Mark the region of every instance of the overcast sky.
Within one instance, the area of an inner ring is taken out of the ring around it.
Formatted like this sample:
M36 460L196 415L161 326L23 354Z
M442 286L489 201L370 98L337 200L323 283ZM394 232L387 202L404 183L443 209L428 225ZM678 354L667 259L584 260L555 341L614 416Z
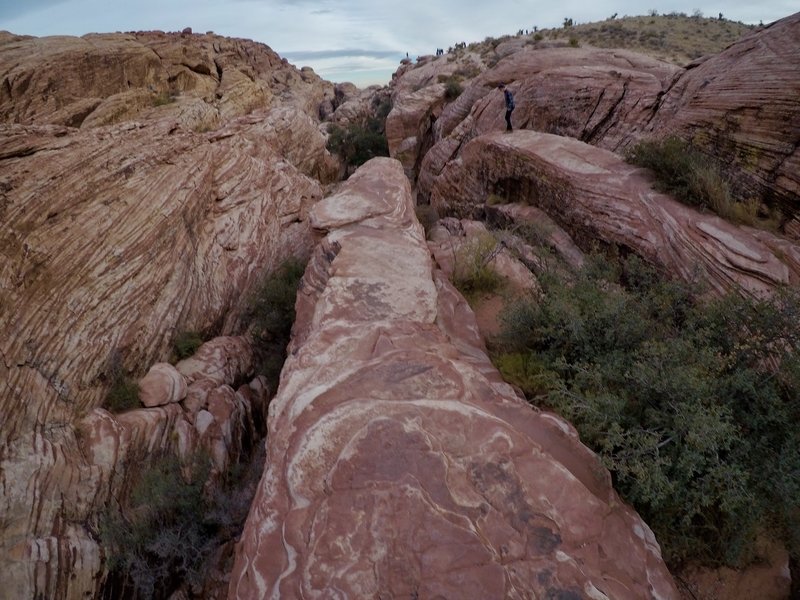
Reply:
M400 59L408 53L413 58L459 42L481 41L486 37L514 33L518 30L559 26L567 16L580 23L604 20L615 12L620 16L646 14L652 9L661 13L702 11L705 16L716 16L721 11L726 18L751 23L770 23L800 10L799 0L709 0L704 4L691 0L655 0L644 3L631 0L597 0L589 8L584 0L413 0L348 0L342 3L331 0L0 0L0 30L38 36L141 30L177 31L190 26L196 32L212 31L222 35L252 39L264 43L299 67L308 65L325 78L335 82L352 81L359 85L388 82Z

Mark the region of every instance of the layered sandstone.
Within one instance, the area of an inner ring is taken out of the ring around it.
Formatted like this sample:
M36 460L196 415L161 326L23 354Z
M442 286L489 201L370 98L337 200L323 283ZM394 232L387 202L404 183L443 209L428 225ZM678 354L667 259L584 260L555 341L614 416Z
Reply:
M56 36L42 38L7 36L0 37L0 122L28 124L58 124L76 127L91 127L157 115L195 117L194 127L207 129L224 120L281 104L290 104L314 117L318 116L318 105L333 94L333 85L322 80L310 69L297 70L264 44L209 34L188 34L156 32L132 32L111 34L90 34L82 37Z
M221 470L230 461L237 438L253 439L245 424L259 420L238 396L265 404L266 390L239 393L231 387L249 373L249 363L227 370L222 378L197 378L163 364L144 379L144 402L152 407L115 417L101 408L113 379L123 373L137 378L169 357L175 333L186 330L228 334L242 330L241 316L253 283L288 257L308 255L313 242L307 219L309 207L322 196L319 182L300 172L321 177L331 169L323 138L309 118L296 108L278 107L261 115L241 117L212 133L198 134L169 119L76 130L59 126L0 126L0 371L0 573L12 597L78 598L95 590L102 578L101 551L84 526L118 488L106 483L112 473L124 483L131 475L131 466L145 465L152 455L172 450L185 454L202 442Z
M514 128L544 131L577 138L613 150L621 146L637 131L647 126L659 98L666 90L679 69L673 65L623 50L568 48L526 49L505 58L493 68L476 77L457 99L445 107L432 129L433 147L420 157L419 192L421 198L428 199L433 181L447 162L455 158L463 144L484 133L505 130L505 107L503 93L496 88L503 82L514 95L516 107L512 115Z
M800 246L774 234L734 225L712 214L702 213L653 190L651 179L645 171L625 163L618 155L570 138L528 131L493 133L476 138L463 147L458 160L447 164L433 186L430 203L443 214L479 215L490 195L500 196L508 201L537 206L571 233L574 240L598 240L627 248L673 275L690 281L701 280L720 292L737 289L756 296L768 295L778 286L789 284L795 286L800 283Z
M692 141L711 155L719 159L734 180L734 188L740 197L761 199L772 205L776 204L782 207L787 217L796 217L800 211L800 101L800 68L800 12L746 36L719 54L691 63L662 98L650 128L653 135L677 134Z
M508 597L677 598L677 594L649 528L614 494L607 471L560 417L535 410L506 385L487 357L471 310L431 260L422 229L414 215L409 184L398 161L375 158L359 170L339 192L316 205L310 217L315 228L326 233L307 270L297 305L298 317L278 393L269 410L268 462L238 549L228 597L398 597L499 598Z

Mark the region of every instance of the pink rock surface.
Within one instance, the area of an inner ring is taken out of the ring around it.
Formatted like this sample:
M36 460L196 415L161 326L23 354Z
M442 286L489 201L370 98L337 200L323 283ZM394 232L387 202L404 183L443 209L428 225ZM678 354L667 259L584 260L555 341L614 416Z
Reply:
M690 64L670 88L661 101L650 128L657 135L676 133L692 141L722 162L734 179L734 190L741 198L753 197L781 205L788 219L800 214L800 104L797 100L800 95L800 11L744 37L719 54Z
M157 363L151 367L147 374L138 382L140 402L146 407L153 407L181 401L186 397L187 385L182 375L170 363Z
M430 201L443 214L470 214L493 193L499 193L514 201L536 205L578 239L599 239L624 246L685 280L701 279L719 292L735 289L757 296L769 295L777 286L800 283L800 247L774 234L735 226L712 214L699 212L653 190L652 181L645 172L626 163L616 154L569 138L529 131L519 131L512 134L494 133L474 139L463 148L458 160L448 164L434 185Z
M55 521L65 517L79 528L100 505L84 498L97 496L94 465L87 463L76 442L75 424L103 403L113 373L121 371L135 378L169 355L176 330L238 332L249 290L264 273L291 256L306 256L313 242L307 219L308 208L322 195L319 183L304 175L273 147L265 126L234 122L223 136L182 130L174 121L162 121L78 130L53 126L0 126L0 191L0 437L0 571L17 598L32 597L53 589L80 596L86 589L72 588L92 580L81 575L68 581L56 572L67 556L51 556L48 565L22 561L5 561L12 548L32 545L62 528ZM146 445L144 455L163 448Z
M472 312L431 260L422 229L414 216L409 185L397 160L374 159L357 171L336 195L319 202L311 216L316 229L328 232L308 267L297 306L298 318L278 394L270 406L267 464L240 543L231 580L229 598L334 597L504 598L509 597L678 598L651 531L611 488L609 475L595 455L581 445L574 430L559 417L535 410L514 393L487 359Z
M5 82L0 101L0 122L31 124L48 123L91 127L151 116L181 114L193 100L201 101L212 114L196 122L202 126L280 104L290 104L315 117L324 95L333 93L333 84L321 80L311 69L297 70L265 45L247 40L228 38L211 34L182 36L178 33L138 32L134 33L89 34L82 37L60 36L43 37L7 36L0 38L0 79Z

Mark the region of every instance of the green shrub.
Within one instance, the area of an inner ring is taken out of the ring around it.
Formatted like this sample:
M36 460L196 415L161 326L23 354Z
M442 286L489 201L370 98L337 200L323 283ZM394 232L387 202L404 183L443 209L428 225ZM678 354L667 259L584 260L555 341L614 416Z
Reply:
M640 260L631 257L619 268L594 263L569 286L551 278L541 280L546 292L541 300L514 305L503 315L504 333L496 342L498 368L530 397L561 413L577 427L584 442L596 451L613 474L616 489L632 504L654 530L667 560L674 566L689 560L715 564L741 565L754 557L756 535L766 533L786 542L795 561L800 554L800 451L800 432L796 426L800 413L800 294L785 292L772 301L753 301L735 295L700 303L691 288L666 280Z
M463 92L463 88L461 84L457 79L453 78L449 78L445 85L445 97L449 102L457 98Z
M117 351L113 352L108 364L108 374L111 384L109 389L106 395L105 406L108 410L115 413L133 409L140 406L139 397L139 388L137 382L132 379L125 370L123 364L122 357Z
M173 103L176 101L176 98L166 91L164 91L154 96L152 100L152 106L156 107L165 105Z
M173 457L164 457L142 471L132 488L129 500L108 507L99 519L99 536L105 552L110 576L106 584L106 597L118 597L159 599L169 597L184 581L191 585L200 583L214 550L240 534L246 517L263 461L263 449L254 453L250 468L239 465L211 489L205 485L211 469L207 456L198 456L191 467L191 478L187 479L178 461Z
M758 217L761 207L759 202L734 200L729 184L719 164L714 160L706 156L688 142L673 136L659 140L643 141L626 150L626 161L652 170L656 178L656 188L670 194L686 204L708 209L722 217L736 223L775 229L780 220L780 215L767 215L764 219Z
M249 301L246 316L251 325L259 370L273 385L277 383L284 360L286 351L295 317L295 303L298 289L305 267L304 263L295 259L289 259L279 266L274 272L267 274L254 291Z
M140 406L139 397L139 388L137 383L127 376L121 375L113 381L106 397L106 406L110 411L115 413L133 409Z
M123 509L107 511L100 519L100 538L108 554L108 568L133 589L134 597L145 598L166 597L177 580L199 581L204 561L214 546L214 524L204 519L209 507L202 491L208 469L194 474L193 480L185 481L177 460L170 458L158 461L152 468L146 469L132 489L130 505Z
M376 96L372 108L372 116L367 116L360 121L351 123L344 127L337 124L329 125L327 147L330 152L338 155L347 166L356 167L377 156L389 156L388 143L385 136L385 121L392 107L391 98L380 99Z
M575 36L570 36L569 41L570 48L571 47L576 48L580 46L580 44L579 39Z
M177 360L182 360L191 357L204 342L203 336L200 332L192 331L179 331L173 341L173 352Z
M497 249L497 241L489 234L466 241L454 254L454 270L452 278L453 284L469 302L481 295L497 291L502 283L502 279L489 264Z

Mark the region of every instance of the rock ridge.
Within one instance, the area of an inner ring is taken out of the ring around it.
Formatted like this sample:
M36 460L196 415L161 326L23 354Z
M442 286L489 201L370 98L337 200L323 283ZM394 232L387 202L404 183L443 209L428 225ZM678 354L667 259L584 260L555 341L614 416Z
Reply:
M423 231L414 214L410 186L399 161L375 158L362 167L334 194L313 207L310 219L316 230L326 233L308 267L297 303L297 322L278 392L269 408L267 464L237 552L228 598L266 597L447 597L514 598L564 595L599 598L678 598L651 531L611 488L609 476L594 454L581 445L573 428L557 416L533 409L506 384L488 360L472 311L432 261Z

